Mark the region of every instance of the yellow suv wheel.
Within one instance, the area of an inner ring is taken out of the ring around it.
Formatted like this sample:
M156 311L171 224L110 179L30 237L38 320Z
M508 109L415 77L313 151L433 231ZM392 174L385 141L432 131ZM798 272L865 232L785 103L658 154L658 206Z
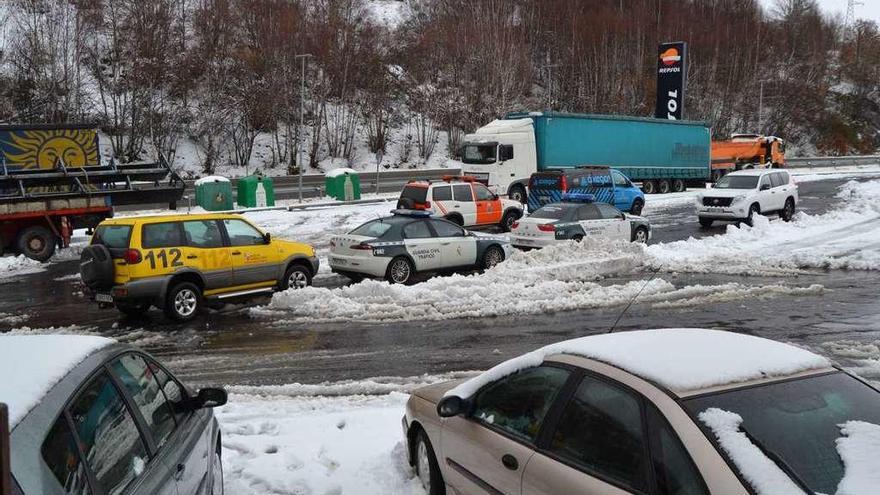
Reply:
M202 308L203 300L201 289L195 284L191 282L178 282L171 287L166 296L165 312L168 317L177 321L185 322L190 321L196 317Z

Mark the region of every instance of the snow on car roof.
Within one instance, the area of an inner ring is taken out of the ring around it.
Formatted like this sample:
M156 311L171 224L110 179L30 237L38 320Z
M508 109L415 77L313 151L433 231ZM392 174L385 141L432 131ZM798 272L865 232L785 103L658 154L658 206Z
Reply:
M14 336L0 336L0 401L9 406L9 420L11 429L35 406L40 402L47 392L78 364L95 351L115 342L105 337L74 335L16 335Z
M805 371L828 368L832 364L825 358L791 345L734 332L702 329L656 329L589 336L553 344L504 362L448 391L445 396L470 397L487 384L526 368L540 365L547 357L562 354L576 355L607 363L678 393L734 384L757 379L788 376Z

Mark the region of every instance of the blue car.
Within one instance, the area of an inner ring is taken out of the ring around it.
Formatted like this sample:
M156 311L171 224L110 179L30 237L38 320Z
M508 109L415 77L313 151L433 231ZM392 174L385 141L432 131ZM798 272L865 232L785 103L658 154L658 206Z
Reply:
M534 173L530 176L528 198L528 212L533 212L545 205L561 201L563 194L569 193L593 195L598 202L611 204L620 210L639 216L645 204L645 194L620 171L607 167L587 166L567 169L553 169Z

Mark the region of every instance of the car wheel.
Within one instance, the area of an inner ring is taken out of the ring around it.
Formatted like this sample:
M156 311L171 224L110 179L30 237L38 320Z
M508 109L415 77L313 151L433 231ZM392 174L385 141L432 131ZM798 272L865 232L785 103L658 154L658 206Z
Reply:
M795 204L793 198L788 198L785 203L784 207L780 215L783 220L787 222L792 221L795 211Z
M310 271L302 265L296 264L292 264L286 271L282 284L282 290L293 289L295 290L302 289L311 285L312 281L312 277Z
M504 253L501 247L494 245L489 247L488 247L483 256L482 265L483 269L490 269L496 266L500 263L504 261Z
M637 228L633 234L633 238L632 241L638 243L647 244L648 239L649 235L647 227L642 226Z
M512 226L516 221L520 217L513 211L509 211L504 214L500 224L501 229L505 232L509 232L512 228Z
M760 206L756 203L750 206L748 217L746 218L745 223L750 226L753 226L754 220L754 216L760 214Z
M643 192L646 194L655 194L657 191L657 183L652 180L645 180L642 185Z
M571 238L571 239L576 242L579 243L583 241L584 237L583 235L576 235Z
M666 194L670 192L671 188L670 182L665 179L658 181L657 192L661 194Z
M413 277L414 269L412 262L405 257L401 256L392 260L387 269L386 280L393 284L406 284L410 283Z
M713 224L714 220L710 218L699 217L699 223L702 228L710 228Z
M126 316L131 317L139 317L144 315L152 305L148 302L119 302L115 304L117 309Z
M459 226L463 226L464 223L462 217L458 215L450 215L446 217L445 218L445 219Z
M630 213L637 216L641 215L642 211L644 207L644 201L639 198L635 200L634 201L630 210Z
M171 319L182 322L190 321L196 317L201 309L203 303L202 298L202 292L198 286L190 282L181 282L174 285L168 293L166 298L165 313Z
M680 179L676 179L672 181L672 188L673 192L682 192L686 190L686 185L684 181Z
M445 485L431 444L424 430L419 430L416 436L415 455L415 461L416 473L425 491L429 495L445 495Z
M23 230L18 236L17 245L19 252L31 259L42 262L48 261L54 253L56 248L57 240L56 236L47 228L40 226L32 226Z
M224 495L224 482L223 469L220 451L219 447L215 450L212 471L212 484L211 495Z
M527 203L527 194L525 189L522 185L518 185L511 188L508 195L509 199L517 201L523 204Z

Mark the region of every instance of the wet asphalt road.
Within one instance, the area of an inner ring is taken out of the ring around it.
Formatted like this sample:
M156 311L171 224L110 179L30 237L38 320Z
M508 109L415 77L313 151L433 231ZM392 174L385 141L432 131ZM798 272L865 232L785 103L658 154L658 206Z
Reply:
M136 322L121 318L115 311L101 310L82 299L75 278L77 262L53 263L47 271L0 284L0 313L29 316L26 322L13 325L0 323L0 331L25 325L36 328L77 326L71 331L92 331L134 343L158 356L192 384L261 384L310 383L385 376L406 376L453 371L485 369L500 361L554 341L608 331L620 315L621 308L441 322L414 322L383 324L284 324L248 316L246 306L229 307L219 312L211 312L188 325L172 324L155 310ZM620 320L617 329L695 326L724 328L803 344L822 352L832 343L847 341L858 343L880 342L880 305L877 301L878 273L830 271L796 277L796 285L822 284L827 290L821 295L746 300L677 309L660 309L636 303ZM655 226L655 243L724 233L724 225L703 231L697 225L691 202L654 212L645 210ZM842 180L801 183L801 210L813 215L836 207L835 193ZM713 275L661 276L677 286L744 281L741 277ZM748 277L748 284L772 284L792 281L783 277ZM329 277L324 283L339 284L339 278ZM846 364L846 357L834 356ZM265 304L266 299L251 302Z

